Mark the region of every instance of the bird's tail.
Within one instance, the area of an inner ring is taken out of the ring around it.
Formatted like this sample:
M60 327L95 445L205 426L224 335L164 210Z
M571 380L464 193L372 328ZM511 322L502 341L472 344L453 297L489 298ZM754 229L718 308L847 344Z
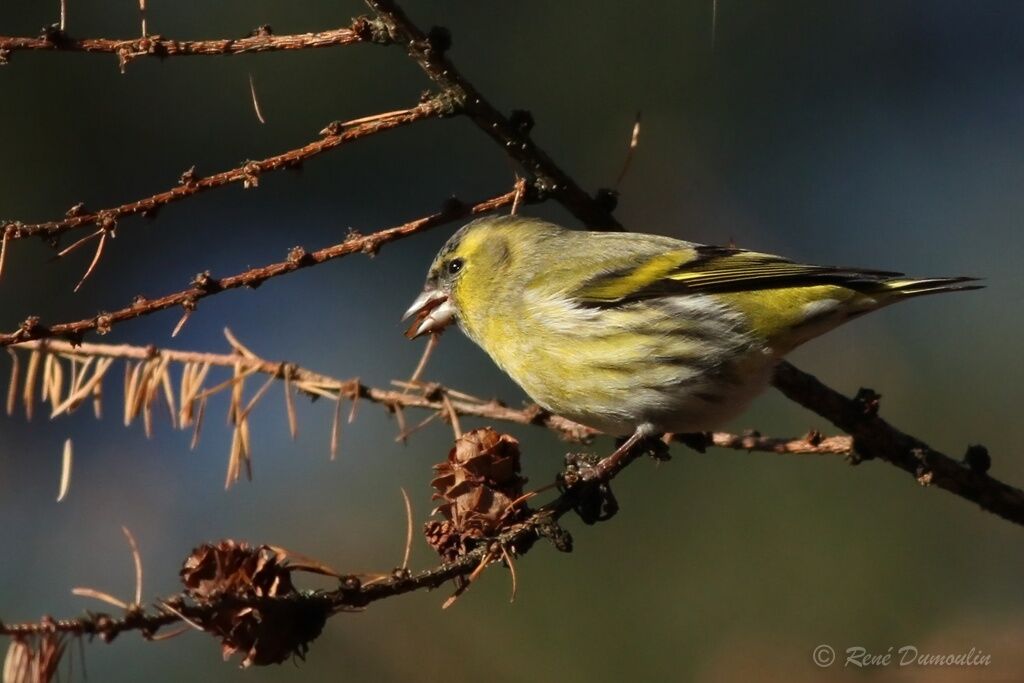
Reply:
M955 277L912 279L901 277L887 278L881 282L882 291L891 296L892 300L896 300L930 294L981 289L985 286L979 283L979 278L969 277Z

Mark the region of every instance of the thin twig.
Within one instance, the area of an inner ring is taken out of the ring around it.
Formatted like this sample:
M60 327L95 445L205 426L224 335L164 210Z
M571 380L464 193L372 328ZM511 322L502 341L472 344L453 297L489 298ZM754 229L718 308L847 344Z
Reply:
M440 212L410 222L363 236L352 235L342 242L310 253L298 253L294 248L286 260L247 270L235 275L216 280L205 275L198 277L191 288L150 300L137 299L131 305L109 313L102 313L94 317L47 327L34 318L26 321L18 331L0 335L0 346L36 339L59 338L78 341L85 332L93 330L107 331L114 324L178 306L194 306L198 300L232 289L247 287L254 288L272 278L357 253L374 254L383 245L439 226L455 220L493 211L509 205L514 199L514 190L471 205L449 201Z
M410 20L401 8L392 0L366 0L366 4L377 13L393 42L405 47L410 57L417 62L429 78L451 97L465 103L465 113L484 132L521 165L530 176L535 178L538 189L553 196L586 225L601 229L614 229L622 227L607 210L595 201L539 147L529 137L529 126L524 122L517 127L494 107L459 71L445 55L444 41L433 41Z
M121 218L137 215L151 215L163 206L192 196L201 192L233 184L242 184L247 187L255 186L261 174L298 167L308 160L353 141L430 118L454 114L456 109L449 97L433 97L409 109L395 111L369 121L337 122L326 127L321 137L302 146L259 160L249 161L236 167L207 176L197 176L192 168L184 173L176 186L141 199L114 207L88 212L74 212L64 219L34 224L8 223L3 228L11 240L39 236L51 238L80 227L96 224L110 228Z
M374 21L360 16L350 26L326 31L287 35L275 35L264 28L255 30L252 35L244 37L201 40L177 40L155 35L131 39L86 38L75 39L63 34L55 36L50 34L37 37L0 36L0 50L17 51L62 51L112 54L123 58L192 56L207 55L227 55L262 52L303 50L342 46L365 42L388 43L387 35L375 29Z
M827 419L852 436L857 452L861 459L879 458L911 474L920 484L936 486L978 504L982 508L1017 524L1024 525L1024 491L995 479L988 474L987 456L976 466L952 458L932 448L922 441L899 430L878 416L873 408L860 401L846 397L820 382L817 378L796 368L786 361L778 367L774 380L775 387L792 400Z

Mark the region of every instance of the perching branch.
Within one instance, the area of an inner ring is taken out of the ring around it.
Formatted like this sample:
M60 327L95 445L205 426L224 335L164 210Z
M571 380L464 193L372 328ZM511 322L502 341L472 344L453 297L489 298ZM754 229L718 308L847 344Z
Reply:
M48 326L44 325L35 317L28 318L17 331L0 335L0 347L37 339L57 338L79 343L86 332L95 330L104 335L115 324L181 305L187 314L191 314L199 300L229 290L244 287L255 288L272 278L357 253L375 254L384 244L460 219L496 210L512 204L519 193L515 189L506 193L469 205L453 200L447 201L440 212L403 224L366 235L354 233L340 243L311 252L298 247L291 249L286 260L250 269L234 275L218 279L204 273L195 277L190 288L154 299L137 297L132 304L112 312L104 312L90 318ZM532 193L528 191L522 201L532 201Z
M614 499L606 485L646 450L638 444L615 467L599 471L601 478L585 484L573 474L573 463L560 475L562 493L548 504L532 512L521 521L505 525L497 535L481 539L464 553L431 569L411 575L404 567L366 580L364 575L339 575L339 588L330 591L294 592L281 597L217 595L216 600L197 600L195 591L188 591L157 602L150 609L132 604L123 616L92 613L80 618L59 620L47 619L37 623L0 624L0 632L16 639L24 647L27 638L63 635L98 635L107 641L126 631L138 631L146 638L154 638L162 627L182 621L226 639L224 648L239 650L238 644L224 635L224 613L245 614L260 611L266 627L294 629L295 620L311 621L310 635L288 645L299 655L319 633L325 619L340 612L361 608L380 600L418 590L436 588L451 580L464 581L446 606L487 566L504 558L507 563L529 551L538 539L550 539L559 550L571 550L571 537L557 523L568 511L593 509L595 495L599 507L610 506L614 513ZM971 471L884 423L872 412L877 406L877 394L862 392L860 399L849 400L830 389L785 362L779 369L775 384L790 398L815 409L853 433L859 449L864 438L868 448L860 454L882 458L907 470L908 461L898 461L895 453L912 447L916 460L927 468L913 470L914 474L978 502L984 507L1019 524L1020 492L975 471L973 477L984 477L988 482L963 478L962 473ZM256 645L248 653L246 663L259 663ZM1001 504L990 506L993 499L1001 500Z
M54 404L54 417L88 400L110 366L97 364L87 371L85 364L90 358L147 362L160 369L151 373L140 373L155 387L161 383L169 362L196 367L195 375L205 377L210 366L232 368L239 378L255 373L288 383L312 397L355 402L363 400L385 406L399 417L399 438L404 440L418 428L405 425L404 409L428 410L432 418L450 419L451 414L514 424L543 426L568 442L588 442L601 433L532 405L517 410L494 400L483 400L434 383L394 382L401 390L372 387L355 378L337 379L285 361L272 361L259 357L227 334L235 352L220 354L126 345L78 344L53 339L16 344L12 349L64 356L81 368L77 384L47 388L48 374L41 360L34 363L45 387L42 395ZM767 437L755 432L740 434L717 432L701 435L705 446L764 453L847 456L855 465L865 459L879 458L914 475L922 485L933 484L978 504L984 509L1020 524L1024 522L1024 492L986 474L990 461L982 447L972 447L961 463L892 427L873 412L878 407L871 401L843 396L785 362L781 365L774 384L790 398L828 419L852 435L823 436L813 431L801 437ZM39 379L14 371L8 391L8 414L13 410L15 397L37 395L25 386ZM180 409L185 416L187 404L212 393L199 381L172 393L182 396ZM694 446L694 435L674 435L675 440ZM186 428L191 421L181 417L178 427ZM135 412L152 408L141 401ZM132 396L124 397L127 405L137 402ZM257 399L250 399L246 416ZM290 424L295 422L288 403ZM150 400L162 394L152 390ZM143 393L146 379L136 390Z
M53 239L71 230L95 224L105 231L114 230L119 219L133 215L152 216L163 206L212 189L240 183L246 188L257 187L262 174L280 170L298 168L307 160L353 141L430 118L455 115L458 111L458 104L449 97L439 95L426 99L412 108L365 117L345 122L333 122L321 131L321 138L294 149L260 160L248 161L237 167L207 176L196 175L194 167L184 172L175 187L123 205L95 211L84 211L80 205L69 210L65 219L32 224L13 222L0 226L0 234L5 235L7 241L33 237Z
M922 485L934 485L977 504L983 509L1020 525L1024 525L1024 491L993 478L988 473L992 460L983 446L970 446L961 462L933 449L924 442L897 429L877 415L877 393L862 389L858 398L850 399L825 385L813 376L784 361L777 370L773 384L790 399L828 420L851 435L855 452L863 459L879 458L911 474Z
M156 363L161 361L195 366L203 371L209 366L256 373L282 381L288 380L296 389L310 396L353 401L363 400L382 405L393 411L408 409L426 410L444 419L451 410L458 416L469 416L498 422L545 427L567 442L587 443L601 432L548 412L534 404L519 409L511 408L496 400L483 400L438 384L394 382L401 390L374 387L361 382L358 378L340 379L318 373L290 362L269 360L259 357L227 333L234 352L222 354L137 346L84 343L76 345L60 340L35 341L14 345L11 349L58 355L83 365L90 358L118 359ZM754 433L740 435L714 431L708 435L708 445L727 449L786 454L851 455L852 439L846 436L825 437L816 433L790 438L767 437ZM77 391L69 384L67 391L50 389L56 406L64 406ZM176 392L187 403L205 391L198 385ZM84 388L89 381L88 372L82 371L78 384ZM16 395L24 388L18 385L8 388L8 395ZM78 389L82 402L89 397L89 392ZM412 430L403 430L399 437L405 439ZM64 412L55 410L55 416Z
M181 621L224 638L226 652L240 649L234 632L225 634L225 615L245 615L257 609L263 626L282 636L278 629L293 632L304 625L310 634L287 645L294 652L259 653L257 639L243 664L262 663L258 657L304 654L308 641L318 636L325 619L341 612L362 608L380 600L424 589L435 589L454 579L470 580L492 563L510 563L530 550L539 539L548 539L560 551L571 551L572 538L557 522L568 512L590 504L595 497L612 497L607 485L623 468L616 468L601 479L587 484L569 484L574 465L568 464L562 480L562 492L553 501L513 522L502 523L500 533L488 538L477 538L473 545L456 558L415 574L402 567L380 575L338 574L316 561L301 563L307 566L289 567L287 551L266 546L245 550L251 555L262 554L262 565L226 576L221 568L228 552L238 556L240 543L223 542L218 546L207 545L193 552L182 571L183 579L189 587L189 570L195 569L213 553L220 550L216 565L219 576L211 577L213 566L202 571L207 584L158 601L147 607L132 603L122 616L90 612L83 617L57 620L47 618L37 623L0 624L0 633L21 640L35 636L59 634L100 637L107 642L126 631L139 631L147 640L158 636L159 629ZM261 589L270 583L291 585L290 572L301 568L338 577L339 585L335 590L308 592L288 591L281 595L267 594ZM624 466L644 453L643 447L633 449L623 461ZM456 596L468 587L468 581L457 590ZM521 505L518 498L510 507ZM245 594L237 589L244 583ZM452 604L454 595L444 605ZM518 449L515 456L518 471ZM224 586L236 589L230 593Z

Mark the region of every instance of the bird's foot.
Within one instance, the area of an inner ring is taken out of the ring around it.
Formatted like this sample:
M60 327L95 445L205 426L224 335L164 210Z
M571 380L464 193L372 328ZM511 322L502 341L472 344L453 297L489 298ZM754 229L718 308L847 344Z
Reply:
M564 493L573 492L573 508L586 524L592 524L609 519L617 513L619 506L608 482L601 480L603 476L600 469L604 461L594 454L584 453L568 453L566 457L566 465L564 471L558 475L559 489Z
M571 453L566 455L566 467L559 477L559 488L564 492L575 489L577 498L573 507L584 521L589 524L610 519L618 510L618 504L608 482L611 477L632 460L646 453L657 460L664 461L670 458L668 446L660 437L647 435L637 432L630 437L617 443L617 448L611 455L599 459L596 455L583 453Z
M567 459L567 466L563 476L563 482L568 488L577 483L591 482L609 479L623 467L636 458L646 454L661 462L670 459L668 445L658 436L637 432L627 438L616 442L617 449L607 457L600 459L591 454L568 454Z
M696 432L694 433L686 433L674 434L673 438L701 454L705 453L707 448L713 445L712 432Z

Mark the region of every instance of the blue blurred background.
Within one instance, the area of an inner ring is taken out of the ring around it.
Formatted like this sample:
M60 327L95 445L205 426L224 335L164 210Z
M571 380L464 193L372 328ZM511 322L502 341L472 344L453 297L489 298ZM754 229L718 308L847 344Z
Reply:
M404 3L417 23L451 28L454 61L500 109L529 108L538 122L533 137L587 189L610 185L618 174L635 111L643 109L643 132L616 216L631 229L781 253L793 258L937 275L983 275L990 288L976 293L916 301L861 320L797 352L794 362L847 393L867 385L882 393L884 417L953 455L983 441L994 455L993 475L1022 485L1019 407L1024 401L1024 370L1020 358L1024 191L1024 5L1016 2L719 2L712 45L712 2L417 2ZM1008 680L1024 672L1021 530L879 462L851 468L840 459L678 449L669 464L639 463L616 482L622 513L594 529L569 520L577 542L572 556L541 547L519 562L519 598L510 606L508 571L492 568L451 610L439 610L447 592L415 594L334 618L304 664L241 672L202 634L149 645L132 634L86 650L92 680L361 680L833 680L839 679ZM147 598L176 592L178 564L197 542L227 537L283 545L348 571L386 571L401 562L406 522L399 487L409 490L418 522L430 513L430 467L447 453L451 432L436 423L402 446L386 411L366 403L341 438L341 458L328 462L331 406L301 403L299 441L291 443L279 387L258 407L254 423L255 480L221 490L231 432L220 421L227 401L216 399L198 452L188 452L189 436L158 420L153 440L119 423L119 368L109 377L107 418L0 418L0 617L12 622L100 607L68 591L82 585L130 596L133 567L119 526L130 526L142 547ZM16 53L0 75L0 218L51 220L79 201L98 209L167 189L193 163L203 175L303 144L328 122L411 106L429 82L399 48L356 46L298 53L135 61L121 76L111 55ZM425 122L354 144L286 173L265 175L257 190L228 187L167 208L154 220L124 220L97 271L77 295L70 292L92 257L87 248L56 264L42 244L15 242L0 287L0 324L9 331L31 313L50 321L77 319L180 288L202 269L219 276L282 258L293 244L311 249L432 212L451 193L469 201L509 189L513 171L504 154L466 119ZM385 247L377 258L355 257L204 301L177 339L169 339L177 311L119 325L103 340L223 352L225 325L260 355L380 386L410 373L423 346L404 340L399 320L450 226ZM366 9L354 0L173 2L149 1L149 31L176 38L240 36L263 22L286 34L340 27ZM993 656L988 669L818 670L810 653L820 643L879 652L911 643L924 652L964 652L973 647ZM516 405L523 394L463 337L447 334L426 378ZM139 29L135 3L69 0L68 31L75 36L134 37ZM786 436L829 425L771 392L733 426ZM508 428L523 441L526 472L535 484L550 482L567 446L537 428ZM33 35L57 18L57 1L7 0L0 5L0 35ZM75 439L75 474L67 500L56 504L61 445L68 435ZM527 212L576 225L562 209L549 203ZM435 564L433 553L417 536L413 567ZM257 122L248 93L252 74L268 124Z

